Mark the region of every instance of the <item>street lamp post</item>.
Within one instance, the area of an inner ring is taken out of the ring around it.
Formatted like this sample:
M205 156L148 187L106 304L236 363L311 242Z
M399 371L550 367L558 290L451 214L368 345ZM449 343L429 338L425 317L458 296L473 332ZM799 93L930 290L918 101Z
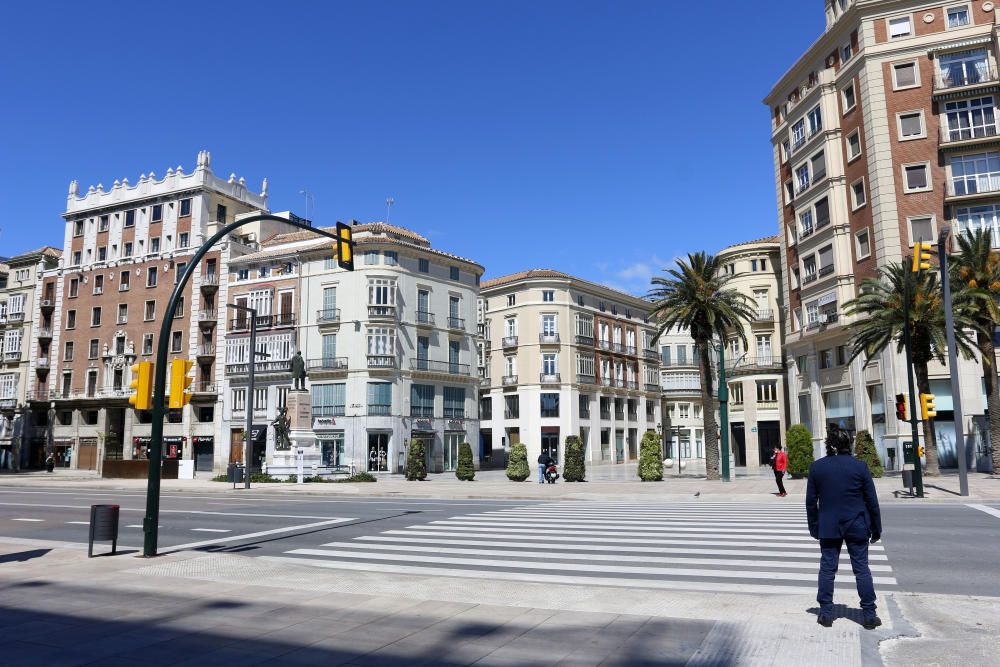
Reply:
M950 226L944 226L939 234L938 243L938 252L943 292L943 305L946 321L946 330L951 387L953 404L956 439L956 452L958 459L960 490L960 495L965 497L969 495L963 416L956 350L955 329L952 306L952 298L946 250L947 239L951 231ZM995 372L990 365L986 372Z
M721 340L718 348L719 354L719 380L718 395L720 407L720 454L722 462L722 481L730 482L729 449L728 406L728 388L725 367L725 343Z
M250 330L248 366L248 394L246 404L246 424L244 442L244 466L245 488L249 490L251 482L250 477L251 473L250 462L252 451L251 445L255 382L255 361L257 356L270 357L268 353L258 353L256 349L256 329L257 313L256 309L236 304L226 304L228 308L248 313Z

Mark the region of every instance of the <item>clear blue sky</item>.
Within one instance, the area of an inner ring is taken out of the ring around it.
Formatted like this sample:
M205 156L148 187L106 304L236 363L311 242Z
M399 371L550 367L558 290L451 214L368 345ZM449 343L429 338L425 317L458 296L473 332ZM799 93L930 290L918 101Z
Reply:
M0 256L60 242L68 181L78 179L82 188L154 171L161 178L168 166L193 169L198 150L210 149L216 174L241 174L255 187L268 176L272 209L306 213L303 187L314 194L316 224L384 218L386 197L395 197L391 221L425 233L437 247L479 261L491 277L531 267L554 268L639 293L646 291L650 270L659 270L681 254L775 233L776 225L768 114L761 101L776 80L823 30L822 1L778 0L727 3L663 1L522 1L202 2L193 3L16 2L5 7L5 40L0 45L0 202ZM508 237L520 229L527 242Z

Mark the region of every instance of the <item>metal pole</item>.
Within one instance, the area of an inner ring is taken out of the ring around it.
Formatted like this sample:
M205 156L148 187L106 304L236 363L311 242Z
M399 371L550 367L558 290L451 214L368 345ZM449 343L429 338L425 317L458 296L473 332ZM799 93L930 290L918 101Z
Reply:
M202 245L191 259L169 298L160 329L154 368L154 380L151 433L149 451L149 466L145 515L143 521L144 538L143 545L143 556L150 557L157 555L159 502L160 491L164 406L166 378L166 364L170 334L177 305L191 277L202 259L216 243L238 228L251 223L267 220L297 227L336 240L336 234L298 222L267 214L262 214L247 217L224 226Z
M252 446L251 442L254 402L256 345L256 318L257 314L255 309L249 309L250 315L250 343L248 373L248 393L246 423L246 436L244 442L245 480L244 488L250 489L251 468L250 461L252 454Z
M904 269L904 326L903 330L904 338L905 359L908 388L910 399L912 436L914 449L917 454L914 469L914 479L917 491L917 497L924 497L922 474L922 466L919 455L919 423L917 411L917 402L918 398L914 388L913 369L911 357L910 326L910 309L912 272Z
M723 340L719 347L719 381L718 396L720 404L720 452L722 460L722 481L730 482L728 416L728 390L725 367L725 345Z
M952 300L946 250L947 239L951 231L950 227L944 226L939 235L938 242L938 253L943 291L949 366L951 383L956 441L956 453L958 457L958 465L961 496L968 496L969 492L965 449L964 420L961 402L961 396L957 360L955 334L952 306ZM993 372L989 368L987 372Z

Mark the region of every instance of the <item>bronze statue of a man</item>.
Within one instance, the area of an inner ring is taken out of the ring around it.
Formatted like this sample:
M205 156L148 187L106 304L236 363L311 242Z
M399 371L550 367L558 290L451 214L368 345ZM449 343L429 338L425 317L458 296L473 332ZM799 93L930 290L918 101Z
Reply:
M283 407L279 409L279 413L277 417L272 423L275 433L275 449L280 450L290 450L292 445L291 441L289 437L290 421L287 415L287 409Z
M297 351L295 355L292 359L290 365L293 382L293 390L305 390L305 380L307 376L305 366L305 362L301 354L301 351Z

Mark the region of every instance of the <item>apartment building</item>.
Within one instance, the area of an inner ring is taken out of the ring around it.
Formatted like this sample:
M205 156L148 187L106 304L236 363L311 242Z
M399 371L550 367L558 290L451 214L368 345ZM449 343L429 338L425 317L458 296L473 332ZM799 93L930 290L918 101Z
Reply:
M401 473L410 445L422 442L429 472L442 472L456 469L459 443L469 442L477 459L479 452L477 404L479 380L472 370L475 348L475 308L483 266L432 247L427 237L398 226L377 222L353 225L355 269L352 273L338 268L329 242L300 231L280 235L263 242L259 251L234 262L232 293L238 303L243 302L267 314L257 347L271 355L256 363L258 388L254 403L255 432L267 434L255 441L255 454L272 469L283 470L288 456L275 450L272 431L266 428L289 393L291 356L300 351L306 363L312 416L311 432L297 435L295 447L303 449L306 464L383 473ZM237 325L227 335L226 387L223 420L235 444L245 420L246 327Z
M849 364L849 319L842 310L843 303L857 295L861 281L886 264L903 260L915 240L935 241L945 224L959 234L983 226L996 232L1000 211L1000 143L995 108L1000 88L997 66L996 10L992 2L869 0L826 1L826 31L777 83L765 100L772 112L772 137L781 247L782 291L787 308L786 356L795 361L788 367L790 422L807 424L819 444L828 423L871 431L885 464L898 467L901 441L909 439L909 427L886 408L893 395L908 391L903 357L890 349L864 366L861 360ZM947 367L933 363L930 382L939 407L936 427L941 466L955 466L952 399ZM962 400L966 416L984 414L979 362L961 360Z
M70 184L66 212L63 258L56 268L42 272L39 278L47 309L43 307L30 352L29 393L31 412L29 443L34 457L50 444L76 468L96 470L103 459L140 459L146 456L151 427L151 412L135 412L128 403L132 364L154 359L158 334L169 295L199 245L236 214L267 209L266 179L261 193L251 192L241 177L218 178L212 173L210 153L201 151L193 171L169 168L161 179L152 173L141 175L135 184L116 179L109 190L98 184L81 193L76 180ZM193 458L196 437L202 448L212 445L217 433L216 400L222 373L213 355L203 353L214 345L216 332L224 328L226 286L218 279L225 273L232 247L241 247L262 230L257 228L209 253L193 276L177 310L169 344L170 357L197 360L194 400L182 410L170 412L164 427L164 454L172 458Z
M15 452L15 435L20 435L26 415L27 395L30 375L29 360L34 348L33 341L47 332L39 324L43 312L51 316L53 305L51 298L38 292L38 278L42 272L57 265L62 251L46 246L41 248L6 259L0 265L0 470L40 466L43 461L27 447L21 447ZM68 461L64 452L60 452L59 465L66 465Z
M666 446L665 457L682 462L686 468L695 469L704 465L705 451L704 426L700 362L694 340L687 329L675 328L663 333L657 341L660 357L660 376L663 401L663 428Z
M481 437L484 451L509 451L511 444L525 443L530 462L543 452L561 463L566 436L577 435L583 440L589 461L620 462L637 460L639 440L645 431L661 428L659 355L651 343L656 330L648 321L650 302L555 270L535 269L484 281L481 295L482 343Z

